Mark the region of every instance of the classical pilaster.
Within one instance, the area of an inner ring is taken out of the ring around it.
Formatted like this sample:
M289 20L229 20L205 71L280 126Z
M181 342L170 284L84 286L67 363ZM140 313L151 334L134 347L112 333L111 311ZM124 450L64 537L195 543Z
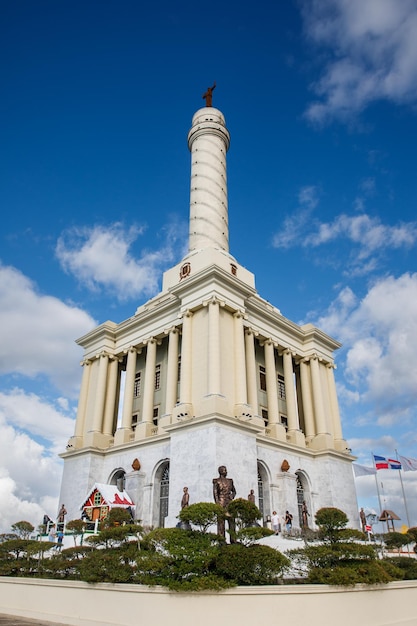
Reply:
M208 395L221 395L221 381L220 358L220 305L219 300L214 296L208 303L208 390L207 388Z
M264 348L265 358L266 382L267 391L268 413L268 425L267 429L270 435L278 439L286 440L286 434L285 427L280 423L279 418L278 393L277 382L277 374L275 362L274 347L274 343L271 339L267 339L263 344Z
M235 403L234 412L235 416L241 419L250 419L252 416L252 412L247 402L247 387L245 361L245 339L243 323L244 315L243 311L238 311L233 315L234 325L234 344L235 396Z
M133 410L134 390L135 376L136 372L137 350L132 345L127 352L127 360L123 401L122 420L120 428L116 431L114 441L115 445L120 445L129 441L132 433L132 416Z
M181 367L180 392L180 403L173 408L173 420L181 421L185 419L190 419L193 417L192 394L192 353L193 315L192 311L188 310L182 314Z
M287 437L293 444L304 446L305 444L305 439L303 434L300 430L295 395L294 375L292 355L290 350L287 349L282 352L283 359L284 380L287 412L288 428Z
M156 338L152 337L143 343L147 346L143 395L142 418L136 427L135 434L135 440L141 439L152 434L153 424L154 393L155 387L156 350L158 342Z

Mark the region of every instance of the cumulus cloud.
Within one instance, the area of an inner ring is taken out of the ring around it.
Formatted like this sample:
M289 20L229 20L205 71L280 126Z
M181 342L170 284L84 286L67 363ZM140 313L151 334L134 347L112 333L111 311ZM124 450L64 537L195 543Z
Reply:
M49 295L40 294L33 282L13 267L0 266L0 342L2 347L0 361L0 374L18 374L33 378L41 375L46 377L59 389L66 394L75 395L79 386L80 376L79 362L81 357L80 350L73 341L93 328L97 324L86 312Z
M57 455L62 452L69 437L73 434L74 422L69 416L61 413L47 402L33 394L27 394L21 390L16 389L6 393L0 393L0 532L8 532L12 523L25 519L37 527L46 512L52 519L56 516L62 469L62 463Z
M305 32L308 39L321 50L325 51L325 65L320 77L312 86L317 98L306 110L306 118L313 123L323 124L332 119L349 119L375 101L384 100L400 104L415 104L417 100L417 39L415 35L417 28L417 6L415 0L303 0L301 4Z
M406 273L399 277L388 276L377 281L362 299L358 299L348 287L344 289L330 307L328 313L317 321L318 325L331 334L335 334L344 343L346 354L343 366L345 378L353 390L359 391L363 405L363 411L371 410L369 418L381 426L393 426L399 419L413 423L417 418L417 369L414 365L417 346L417 274Z
M121 301L136 298L141 295L154 295L158 290L158 285L161 273L174 259L177 253L176 248L181 245L182 227L170 225L164 229L165 243L157 250L144 250L138 259L134 257L132 250L133 245L144 230L143 227L133 226L127 229L117 223L109 226L102 226L75 228L66 232L59 238L56 248L56 255L64 270L75 277L81 284L94 291L103 288L113 293Z

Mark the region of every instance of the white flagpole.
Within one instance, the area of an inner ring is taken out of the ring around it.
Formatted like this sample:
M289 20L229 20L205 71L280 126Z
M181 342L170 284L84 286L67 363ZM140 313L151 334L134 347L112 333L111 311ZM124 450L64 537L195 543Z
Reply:
M408 527L410 528L410 521L408 509L405 494L402 477L402 469L401 470L400 468L399 473L400 479L402 492L403 496L406 514ZM398 453L395 449L396 459L398 459ZM402 468L402 464L401 463L401 468Z
M376 467L375 462L374 454L372 452L372 459L374 468L376 471L375 476L377 493L378 497L380 511L379 516L380 518L382 513L381 499L378 482L377 475L378 475L378 471Z

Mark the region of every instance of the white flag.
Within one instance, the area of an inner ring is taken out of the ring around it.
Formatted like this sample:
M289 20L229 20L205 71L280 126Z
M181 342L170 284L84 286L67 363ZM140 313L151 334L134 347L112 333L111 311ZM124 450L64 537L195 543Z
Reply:
M354 463L352 464L355 477L363 476L368 475L374 475L378 472L377 471L374 467L365 466Z
M417 459L409 458L401 456L399 456L399 459L402 465L403 470L406 471L417 471Z

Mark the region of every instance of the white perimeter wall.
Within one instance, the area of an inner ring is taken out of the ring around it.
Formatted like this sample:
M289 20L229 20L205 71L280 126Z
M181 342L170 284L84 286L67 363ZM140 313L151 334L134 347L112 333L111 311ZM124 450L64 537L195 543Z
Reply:
M0 577L0 613L78 626L196 626L219 626L269 624L298 626L304 624L315 626L365 624L369 626L417 626L417 581L396 582L381 586L346 589L316 585L253 587L239 587L222 592L208 592L196 594L174 593L163 589L127 584L104 584L90 585L86 583L71 581L32 580L6 577Z

